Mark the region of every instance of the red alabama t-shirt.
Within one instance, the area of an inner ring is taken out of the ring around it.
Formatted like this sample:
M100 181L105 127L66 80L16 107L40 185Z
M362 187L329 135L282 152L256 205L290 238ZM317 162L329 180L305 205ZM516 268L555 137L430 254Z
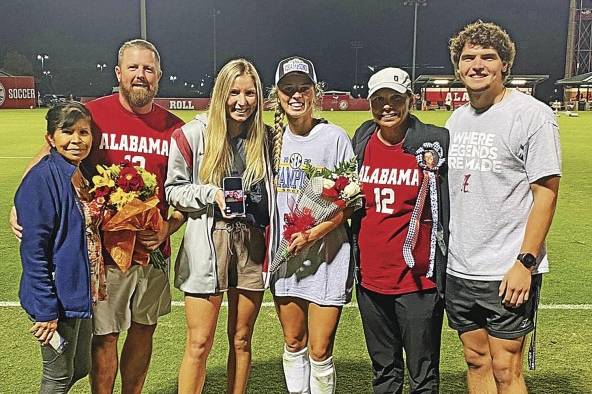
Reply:
M360 178L365 199L365 215L361 221L359 240L361 285L366 289L382 294L397 295L431 289L436 286L434 280L424 277L428 270L431 226L431 217L428 197L423 210L418 241L413 251L415 265L413 269L408 268L403 256L403 245L408 232L409 224L423 177L414 155L403 151L402 143L390 146L383 143L375 132L371 137L365 149L364 158L360 172Z
M164 183L166 179L169 149L171 136L174 130L183 126L184 122L176 116L158 105L154 104L150 113L140 115L126 110L120 103L118 93L105 97L99 98L85 104L93 116L93 148L86 162L94 168L96 164L103 164L108 165L121 163L126 159L156 175L158 186L159 209L164 220L168 217L168 205L165 200ZM170 255L170 245L168 241L161 246L161 250L168 256Z

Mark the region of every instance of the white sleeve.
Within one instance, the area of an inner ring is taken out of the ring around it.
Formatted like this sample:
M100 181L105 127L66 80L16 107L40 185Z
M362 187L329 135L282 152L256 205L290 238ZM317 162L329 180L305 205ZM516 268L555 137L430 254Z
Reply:
M171 140L168 162L167 178L165 184L165 192L166 198L170 205L181 211L188 212L198 211L204 208L209 204L213 204L215 195L219 189L217 186L209 184L204 185L194 183L192 163L187 162L187 158L192 158L191 162L195 162L195 148L190 146L187 142L188 140L183 133L183 129L176 129ZM179 140L184 141L181 148L178 143Z
M532 183L544 177L556 175L561 177L561 152L558 127L556 123L552 121L545 121L540 128L531 135L526 144L524 149L525 155L525 165L526 173L530 183Z

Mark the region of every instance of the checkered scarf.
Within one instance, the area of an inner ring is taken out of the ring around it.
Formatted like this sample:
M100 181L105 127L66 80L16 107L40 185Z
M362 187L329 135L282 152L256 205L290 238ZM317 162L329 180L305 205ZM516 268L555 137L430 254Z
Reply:
M430 243L429 266L426 276L428 278L432 277L434 272L435 255L439 220L437 186L438 170L445 160L443 157L443 150L438 142L428 143L423 144L416 152L415 156L418 163L419 167L423 169L423 180L419 190L416 202L412 212L407 235L403 245L403 256L406 263L409 268L415 267L415 260L413 255L413 251L419 237L420 223L425 204L428 194L430 199L430 207L432 222L430 237ZM430 154L432 158L432 162L428 164L425 160L426 154Z

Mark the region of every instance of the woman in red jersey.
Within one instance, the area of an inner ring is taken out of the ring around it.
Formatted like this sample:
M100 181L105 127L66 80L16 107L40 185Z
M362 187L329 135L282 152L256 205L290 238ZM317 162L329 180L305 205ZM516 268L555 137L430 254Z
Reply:
M405 363L409 373L411 392L437 393L439 386L439 360L441 328L443 316L443 289L449 214L446 159L449 138L447 129L424 124L409 112L413 105L412 82L405 71L394 68L386 68L374 74L368 82L369 98L373 119L362 124L355 133L352 143L357 156L364 199L364 209L356 212L352 218L352 246L358 274L357 299L374 374L373 387L375 393L402 393ZM403 359L404 350L407 363Z

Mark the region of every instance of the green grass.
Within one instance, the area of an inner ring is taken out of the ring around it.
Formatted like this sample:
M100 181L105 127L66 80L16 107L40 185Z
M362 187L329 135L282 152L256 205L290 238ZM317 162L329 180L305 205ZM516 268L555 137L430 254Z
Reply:
M592 261L592 213L588 200L592 192L592 178L589 173L592 166L590 151L592 144L592 114L585 113L578 118L559 117L563 155L563 174L557 211L548 241L551 270L545 277L541 300L544 305L565 304L588 304L592 302L592 274L589 266ZM592 339L589 334L592 323L592 310L558 310L542 309L539 315L538 344L538 369L526 372L528 386L533 393L592 393ZM0 116L0 220L6 223L14 192L30 156L34 155L41 145L44 132L44 110L2 110ZM40 361L37 346L26 330L30 323L21 308L0 308L0 319L3 329L0 333L0 344L3 350L0 360L0 393L31 393L37 391L40 373ZM341 319L334 351L338 376L338 393L370 393L371 372L357 308L346 308ZM248 391L254 393L274 393L285 392L281 367L282 334L273 308L263 308L258 319L254 336L253 370ZM177 372L185 341L183 308L174 307L172 313L161 320L155 338L155 350L145 389L145 393L175 393ZM5 223L0 229L0 301L17 301L20 266L17 243ZM464 375L465 367L459 342L454 332L445 326L443 333L441 372L442 378L442 393L457 393L465 391ZM227 310L223 309L213 351L209 359L206 393L220 393L225 391L225 363L227 348L224 329ZM324 112L321 116L343 127L351 134L369 114L358 112ZM417 115L426 122L443 125L450 112L421 112ZM76 385L73 392L82 393L89 392L86 379ZM189 121L195 114L190 111L177 111L180 117ZM174 289L173 298L181 301L182 295ZM181 233L174 235L175 249L179 242ZM271 113L265 113L266 122L272 122ZM267 293L266 301L272 300Z

